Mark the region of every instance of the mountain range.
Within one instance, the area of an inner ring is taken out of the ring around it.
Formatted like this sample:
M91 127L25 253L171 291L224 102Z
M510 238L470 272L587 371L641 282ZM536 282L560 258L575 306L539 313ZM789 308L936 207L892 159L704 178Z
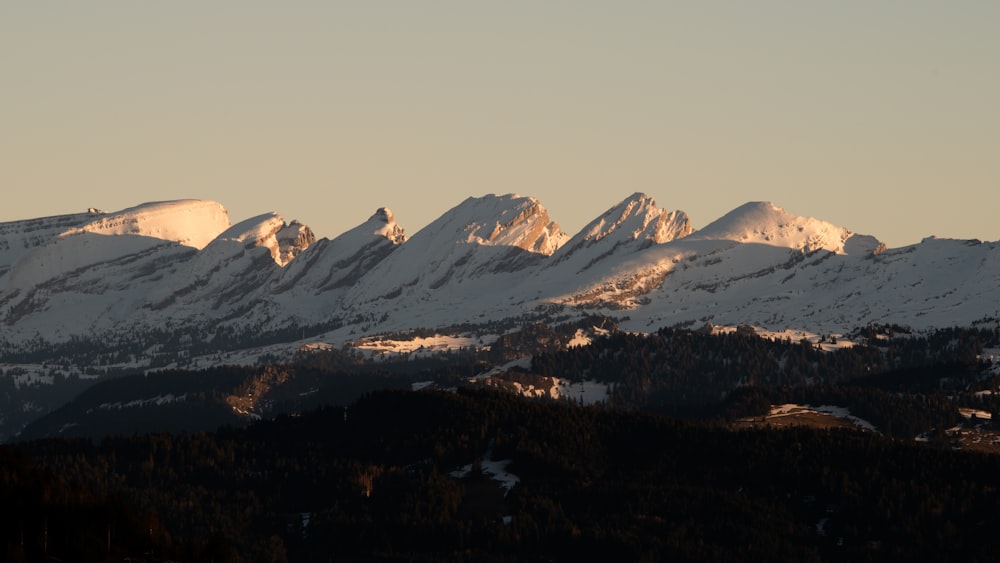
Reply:
M980 325L996 327L1000 318L1000 243L930 238L909 246L889 249L877 239L819 219L795 215L769 202L749 202L697 230L683 211L659 208L651 197L637 192L615 205L572 236L562 231L537 199L511 194L468 198L410 237L386 207L338 237L317 239L310 227L269 212L233 225L220 202L192 200L147 203L116 212L100 211L0 223L0 442L100 381L113 380L67 412L103 412L105 403L149 407L216 396L180 378L164 393L133 383L114 385L114 376L168 369L203 369L211 366L280 364L317 350L343 351L376 359L397 356L414 357L462 347L488 350L491 358L501 363L552 347L579 345L602 333L604 318L621 330L642 333L659 329L751 326L759 333L842 343L868 325L893 325L918 330ZM265 413L243 389L308 396L312 379L290 386L286 376L252 376L208 403L244 418ZM83 420L65 413L48 420L48 432L58 432ZM553 396L567 381L513 385ZM368 383L349 384L352 390L367 388ZM563 326L555 336L545 326Z
M222 204L202 199L149 203L112 213L98 211L0 224L0 340L8 352L83 340L114 342L134 340L166 330L203 341L219 340L218 351L240 347L247 335L296 334L336 345L359 336L421 328L435 329L511 321L525 322L599 314L620 318L623 328L642 331L662 326L751 325L771 330L793 329L814 333L844 333L870 323L894 323L919 328L962 325L1000 316L1000 263L997 243L929 238L917 244L888 250L879 240L818 219L794 215L769 202L748 202L697 231L685 213L658 208L652 198L636 192L572 235L564 233L537 199L510 194L468 198L410 237L388 209L378 209L367 221L333 239L317 239L307 226L270 212L232 225Z

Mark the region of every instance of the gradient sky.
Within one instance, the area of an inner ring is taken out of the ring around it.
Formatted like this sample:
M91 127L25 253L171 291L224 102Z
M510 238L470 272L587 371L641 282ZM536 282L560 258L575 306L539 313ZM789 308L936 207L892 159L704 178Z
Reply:
M928 236L1000 240L1000 42L1000 3L995 0L817 1L420 1L311 2L205 1L93 1L8 1L0 4L0 222L81 211L91 206L113 211L148 201L188 198L214 199L228 208L233 222L270 211L307 223L320 236L335 237L387 205L410 235L469 196L512 192L536 197L570 234L635 191L646 192L663 208L685 210L699 228L749 200L771 200L791 213L812 216L879 238L894 248Z

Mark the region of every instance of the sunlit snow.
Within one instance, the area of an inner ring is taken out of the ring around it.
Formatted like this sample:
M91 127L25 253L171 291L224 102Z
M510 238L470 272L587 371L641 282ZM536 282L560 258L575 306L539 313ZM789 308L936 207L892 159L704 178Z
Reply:
M768 419L789 416L806 412L821 414L848 420L860 428L871 431L877 431L874 425L858 417L851 415L849 409L842 407L826 405L813 407L809 405L787 404L772 406L768 415Z

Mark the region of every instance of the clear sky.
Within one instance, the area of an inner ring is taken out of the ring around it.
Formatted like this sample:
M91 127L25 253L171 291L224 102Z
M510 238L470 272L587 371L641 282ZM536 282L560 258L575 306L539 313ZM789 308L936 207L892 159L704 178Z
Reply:
M892 247L915 243L926 235L1000 240L1000 0L977 0L531 1L169 1L10 1L0 2L0 222L81 211L91 206L113 211L148 201L188 198L214 199L228 208L233 222L270 211L307 223L320 236L335 237L386 205L410 235L469 196L512 192L536 197L570 234L635 191L646 192L663 208L685 210L699 228L749 200L771 200L792 213L816 217L879 238Z

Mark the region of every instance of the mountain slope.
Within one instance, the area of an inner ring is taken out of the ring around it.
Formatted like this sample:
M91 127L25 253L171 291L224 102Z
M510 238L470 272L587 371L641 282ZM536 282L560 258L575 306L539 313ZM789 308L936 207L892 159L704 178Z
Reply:
M396 223L393 213L388 208L380 208L365 222L333 239L321 239L312 245L286 266L272 282L273 299L283 311L305 324L324 322L337 314L344 294L354 286L371 270L407 241L407 237L404 229Z

